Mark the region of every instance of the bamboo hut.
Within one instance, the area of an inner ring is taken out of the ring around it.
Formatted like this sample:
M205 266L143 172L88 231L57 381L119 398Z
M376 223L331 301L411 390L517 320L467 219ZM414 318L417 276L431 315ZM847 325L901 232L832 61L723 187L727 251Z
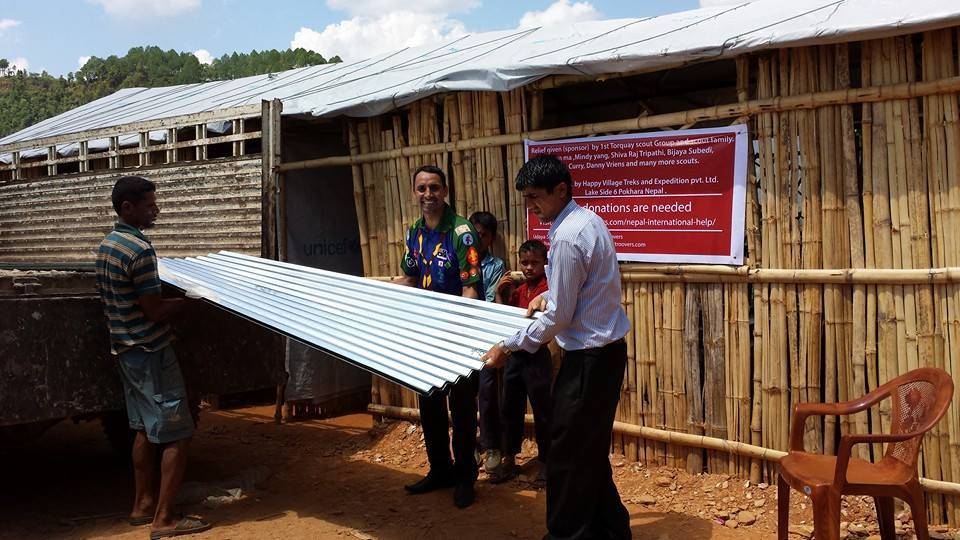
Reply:
M523 141L744 124L750 133L744 266L622 264L623 303L633 325L627 337L629 361L611 450L633 460L772 481L776 460L787 449L791 408L796 402L849 400L910 369L931 364L960 377L960 9L949 2L929 0L896 6L860 0L827 3L759 1L652 18L584 23L573 27L478 34L444 46L415 49L337 68L337 74L296 90L270 90L286 110L273 129L309 138L322 133L303 159L292 159L273 144L263 146L263 230L264 255L285 258L296 250L289 228L302 228L284 208L290 201L283 185L298 173L317 197L333 179L350 183L339 202L354 208L357 245L364 275L384 277L398 275L404 226L417 217L409 190L409 173L421 163L438 163L451 179L451 203L461 215L488 209L500 219L503 242L494 249L509 265L525 234L525 212L511 182L523 161ZM960 396L958 392L945 419L924 441L921 469L933 522L960 523ZM852 417L811 420L805 427L807 449L833 453L840 434L886 431L890 424L888 405ZM387 415L416 405L415 396L383 381L372 381L370 409ZM23 159L14 155L0 190L21 184ZM882 448L858 447L860 457L876 458ZM56 167L55 149L35 163ZM0 238L0 258L9 244L6 231ZM0 152L30 148L5 143Z

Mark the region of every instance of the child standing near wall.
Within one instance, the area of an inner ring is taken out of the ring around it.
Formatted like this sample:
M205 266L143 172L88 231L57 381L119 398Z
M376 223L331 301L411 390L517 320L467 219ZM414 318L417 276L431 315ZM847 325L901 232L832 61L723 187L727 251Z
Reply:
M541 478L550 448L551 397L550 393L552 369L551 355L546 344L534 353L519 351L512 353L503 369L502 387L501 424L504 432L501 464L491 474L491 483L505 482L516 475L515 455L520 452L524 429L524 418L528 396L533 410ZM497 285L496 302L526 308L532 299L545 292L548 287L545 271L547 260L547 247L538 240L528 240L521 245L518 251L520 268L524 275L524 282L514 290L510 291L514 283L509 276L504 276Z
M501 464L501 453L500 449L503 435L500 422L500 394L499 373L495 370L480 370L478 395L480 435L479 444L481 450L486 452L486 457L483 463L484 470L490 475ZM504 262L490 252L497 237L498 222L494 215L485 211L479 211L472 214L469 218L477 232L477 250L479 255L482 278L486 301L494 301L497 287L506 270Z

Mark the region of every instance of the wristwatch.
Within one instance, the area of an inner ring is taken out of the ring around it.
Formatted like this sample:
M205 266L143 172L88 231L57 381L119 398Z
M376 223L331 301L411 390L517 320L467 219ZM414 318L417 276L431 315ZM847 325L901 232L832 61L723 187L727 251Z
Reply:
M505 341L501 340L497 345L506 356L509 356L514 352L505 346Z

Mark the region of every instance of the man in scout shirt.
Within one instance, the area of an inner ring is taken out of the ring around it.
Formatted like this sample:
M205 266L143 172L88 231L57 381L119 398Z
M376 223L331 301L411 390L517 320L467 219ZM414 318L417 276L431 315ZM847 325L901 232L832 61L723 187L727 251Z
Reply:
M410 227L407 233L405 253L401 265L405 275L404 285L477 299L481 298L482 283L479 254L475 246L478 240L477 233L468 220L456 214L445 201L448 191L444 172L436 166L426 165L417 169L413 176L413 192L423 216ZM454 487L454 504L459 508L470 506L475 498L474 485L479 471L475 457L477 422L477 373L451 386L448 396L438 392L433 395L419 397L421 420L430 468L425 478L404 488L411 494L421 494L448 487ZM453 430L453 460L451 456L448 429L451 422ZM446 412L449 398L450 423Z
M191 534L210 529L210 524L194 518L180 518L174 511L174 501L185 471L188 443L195 429L181 372L171 344L173 336L167 321L182 308L183 299L165 299L161 297L161 285L155 251L141 230L152 227L159 213L154 184L142 177L128 176L117 180L112 193L112 204L119 218L113 230L103 239L98 249L96 263L97 285L107 320L112 352L118 359L130 428L136 431L132 455L135 480L135 502L128 521L132 525L151 524L151 539ZM158 457L160 462L159 485L155 474Z

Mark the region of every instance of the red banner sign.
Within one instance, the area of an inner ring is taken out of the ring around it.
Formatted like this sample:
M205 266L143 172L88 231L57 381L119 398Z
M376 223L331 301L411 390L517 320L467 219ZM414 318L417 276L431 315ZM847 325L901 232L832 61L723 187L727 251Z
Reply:
M567 164L573 178L573 192L576 202L603 217L615 241L619 260L625 261L742 264L746 173L746 127L739 126L549 141L525 141L526 159L549 154L556 156ZM549 224L542 224L528 211L528 238L548 241Z

